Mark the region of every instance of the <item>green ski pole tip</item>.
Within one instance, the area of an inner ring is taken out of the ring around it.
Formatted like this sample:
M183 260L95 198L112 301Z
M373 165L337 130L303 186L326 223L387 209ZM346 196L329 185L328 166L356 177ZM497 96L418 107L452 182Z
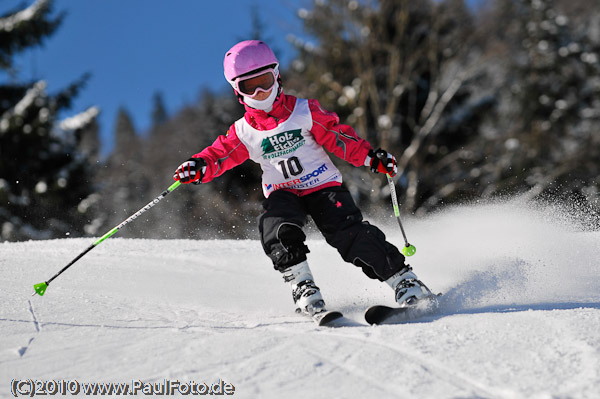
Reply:
M37 294L41 296L43 296L47 288L48 284L45 282L37 284L34 285L34 289Z
M402 252L405 256L412 256L416 253L416 249L415 246L409 244L408 246L403 247Z

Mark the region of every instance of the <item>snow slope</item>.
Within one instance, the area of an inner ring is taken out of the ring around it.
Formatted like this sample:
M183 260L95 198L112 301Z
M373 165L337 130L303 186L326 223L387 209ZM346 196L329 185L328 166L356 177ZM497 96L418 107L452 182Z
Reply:
M71 380L82 382L158 382L172 380L210 384L220 379L235 386L234 398L600 398L600 279L599 266L600 231L584 232L565 214L553 208L532 207L515 200L505 203L457 207L421 220L404 220L407 232L418 253L410 260L419 276L434 290L444 292L441 314L407 324L372 327L361 325L333 329L321 328L293 312L290 290L274 272L258 241L127 240L114 237L101 244L50 285L44 297L31 297L32 285L50 277L90 244L91 240L73 239L0 244L0 397L11 397L12 379ZM337 253L317 236L311 236L309 262L330 308L337 308L358 322L368 304L393 302L390 289L363 276L359 269L342 262ZM379 223L392 242L402 243L394 218Z

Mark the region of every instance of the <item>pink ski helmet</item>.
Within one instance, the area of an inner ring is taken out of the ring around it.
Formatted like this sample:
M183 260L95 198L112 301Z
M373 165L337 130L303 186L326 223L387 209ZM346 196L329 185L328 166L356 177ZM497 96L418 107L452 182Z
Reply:
M256 40L246 40L235 45L226 53L223 64L224 70L224 74L228 82L236 89L234 81L237 77L268 66L273 66L277 72L279 63L275 55L268 45L262 41Z

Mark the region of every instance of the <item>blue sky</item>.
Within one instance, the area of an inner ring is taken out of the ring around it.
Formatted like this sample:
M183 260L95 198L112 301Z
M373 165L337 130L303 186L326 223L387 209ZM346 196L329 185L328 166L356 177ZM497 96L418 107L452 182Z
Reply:
M61 89L86 72L91 72L92 78L65 116L73 115L93 105L101 107L100 123L104 154L110 148L117 109L122 105L130 112L137 130L143 132L149 128L153 93L162 91L169 114L177 112L182 106L196 101L202 88L225 91L229 87L223 76L222 63L224 53L237 42L248 38L252 30L250 7L258 7L261 20L265 26L264 37L275 50L284 66L294 55L294 49L284 40L287 34L301 35L301 25L294 12L305 2L301 1L233 0L55 0L54 13L65 10L68 14L59 30L45 42L43 46L27 52L16 58L16 66L20 69L18 80L45 79L51 93ZM0 7L2 13L24 1L21 0L1 0ZM0 73L0 79L5 82L8 77ZM34 0L26 0L28 6Z

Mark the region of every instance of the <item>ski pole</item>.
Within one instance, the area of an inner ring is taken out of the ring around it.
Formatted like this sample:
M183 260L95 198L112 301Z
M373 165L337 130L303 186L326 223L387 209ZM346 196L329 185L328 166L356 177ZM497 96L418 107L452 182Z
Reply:
M110 237L127 224L131 222L155 205L167 195L178 187L181 183L180 181L176 181L158 196L138 211L129 217L104 235L88 247L57 273L48 280L44 282L34 285L35 292L31 295L33 296L37 293L38 295L43 296L49 284L60 275L85 255L98 245Z
M413 256L416 252L416 247L408 243L407 237L400 219L400 214L397 196L394 182L392 178L389 174L386 174L388 181L389 187L391 192L391 196L395 215L402 233L406 245L402 249L402 253L406 256Z

